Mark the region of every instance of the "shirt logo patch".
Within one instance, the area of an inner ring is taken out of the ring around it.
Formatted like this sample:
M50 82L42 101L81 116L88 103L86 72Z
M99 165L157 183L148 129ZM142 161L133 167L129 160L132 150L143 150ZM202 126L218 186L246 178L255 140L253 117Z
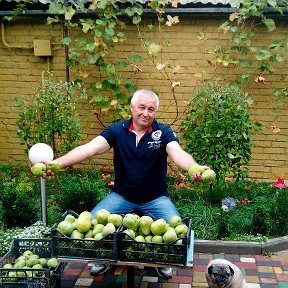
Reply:
M162 134L162 131L161 130L157 130L153 132L151 136L154 141L156 141L160 139Z
M148 148L153 150L157 150L161 148L162 144L162 141L156 141L152 142L148 142Z

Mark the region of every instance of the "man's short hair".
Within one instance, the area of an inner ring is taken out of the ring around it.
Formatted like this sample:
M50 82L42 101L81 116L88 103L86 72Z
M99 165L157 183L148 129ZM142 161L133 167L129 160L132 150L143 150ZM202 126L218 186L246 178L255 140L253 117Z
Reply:
M131 105L135 105L137 102L139 98L139 96L144 95L148 96L155 97L156 101L156 107L158 110L159 104L159 98L153 91L145 89L139 89L141 90L137 90L133 95L131 99Z

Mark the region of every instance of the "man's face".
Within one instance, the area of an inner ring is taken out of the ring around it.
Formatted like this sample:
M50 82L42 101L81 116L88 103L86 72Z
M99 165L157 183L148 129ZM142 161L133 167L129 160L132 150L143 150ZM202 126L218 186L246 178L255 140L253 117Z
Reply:
M136 105L131 105L131 112L134 126L142 128L148 128L152 123L155 116L156 110L157 112L156 100L154 97L142 95L138 97L138 101L134 104Z

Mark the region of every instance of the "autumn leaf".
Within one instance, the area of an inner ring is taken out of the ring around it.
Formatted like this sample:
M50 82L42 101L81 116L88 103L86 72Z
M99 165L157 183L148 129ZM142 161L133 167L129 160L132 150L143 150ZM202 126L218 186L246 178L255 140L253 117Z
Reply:
M69 11L65 12L65 20L69 21L70 20L71 20L76 11L70 6L69 8L68 6L68 10Z
M89 73L85 70L79 70L79 74L84 78L87 78L89 75Z
M161 50L161 46L154 43L151 43L148 48L148 52L150 55L154 55L160 52Z
M115 109L117 107L118 101L115 99L111 101L110 106L111 106Z
M161 70L165 68L166 66L166 64L162 63L158 63L156 66L157 70Z
M175 88L176 86L180 86L180 82L174 82L173 80L172 86L171 84L172 88Z
M169 15L167 15L167 18L166 25L170 27L171 26L174 24L179 23L179 17L177 16L172 17Z
M171 0L171 5L173 8L177 8L179 3L181 2L178 0Z
M278 134L281 130L278 126L274 125L272 125L271 128L272 128L272 132L275 134Z
M232 23L235 19L239 19L239 13L233 12L235 13L231 13L229 16L229 19Z
M257 76L254 80L256 83L265 84L265 78L261 76Z

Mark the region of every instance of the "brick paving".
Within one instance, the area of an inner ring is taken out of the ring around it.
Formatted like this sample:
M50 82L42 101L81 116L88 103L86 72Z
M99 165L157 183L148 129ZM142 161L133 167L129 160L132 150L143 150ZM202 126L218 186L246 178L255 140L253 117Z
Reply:
M194 253L193 262L193 268L181 269L173 269L173 279L165 280L157 276L155 269L150 267L135 267L134 288L175 288L208 287L204 273L206 267L210 260L218 258L223 258L229 260L240 268L247 283L247 288L288 288L288 251L277 253L271 256L255 255L222 254L198 253ZM127 266L114 266L104 274L94 277L90 275L91 264L74 262L70 262L67 266L61 279L61 288L85 288L89 287L98 288L127 288Z

